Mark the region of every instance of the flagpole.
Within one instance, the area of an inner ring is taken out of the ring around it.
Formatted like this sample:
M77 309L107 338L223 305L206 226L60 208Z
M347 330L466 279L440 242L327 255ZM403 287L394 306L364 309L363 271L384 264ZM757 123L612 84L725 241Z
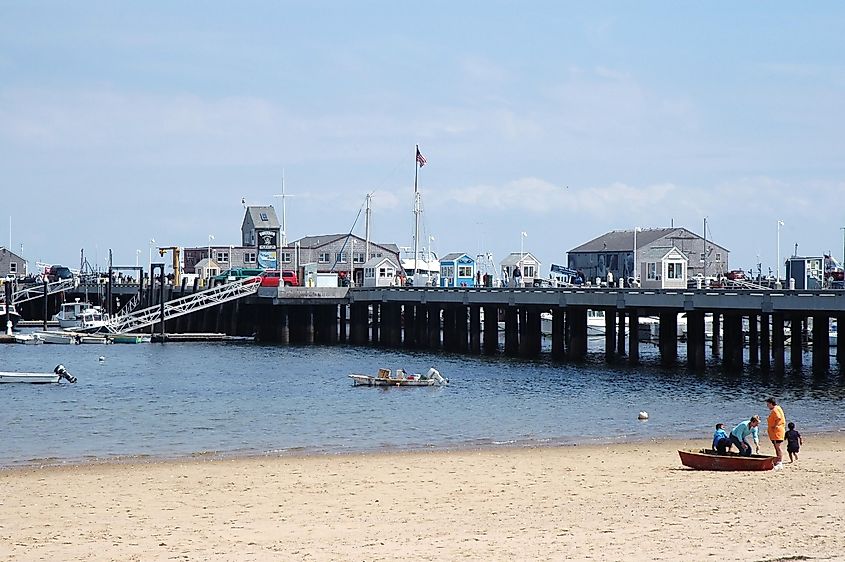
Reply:
M419 215L420 211L419 206L418 178L419 164L418 153L419 155L419 146L416 144L415 151L415 172L414 195L415 232L414 235L414 283L415 287L419 281L418 252L419 226Z

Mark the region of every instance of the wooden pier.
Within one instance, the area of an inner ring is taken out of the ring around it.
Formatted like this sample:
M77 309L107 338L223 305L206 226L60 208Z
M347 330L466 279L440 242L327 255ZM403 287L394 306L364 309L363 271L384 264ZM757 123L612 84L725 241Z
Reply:
M441 350L470 354L503 354L531 358L546 353L561 361L582 361L588 353L587 310L602 310L605 314L603 350L607 360L640 362L639 318L656 316L659 326L657 342L661 364L678 365L680 345L686 346L685 363L692 370L703 370L708 356L718 359L726 370L740 370L747 364L782 373L788 365L801 368L809 341L813 371L824 371L830 368L831 355L828 333L831 318L845 326L845 291L697 290L659 290L598 288L434 288L430 287L341 288L261 287L254 295L165 321L165 334L217 333L283 344L349 344ZM114 286L109 291L113 311L141 290L140 301L148 306L196 292L197 287L175 287ZM550 346L544 346L540 327L542 315L551 315ZM684 343L677 338L678 317L686 315L687 329ZM845 345L838 345L835 354L838 365L845 365ZM712 338L706 338L705 317L712 319ZM65 299L82 297L80 290L66 294ZM150 333L161 333L160 324L149 329ZM41 305L32 306L36 316ZM791 337L786 334L785 326L790 326Z

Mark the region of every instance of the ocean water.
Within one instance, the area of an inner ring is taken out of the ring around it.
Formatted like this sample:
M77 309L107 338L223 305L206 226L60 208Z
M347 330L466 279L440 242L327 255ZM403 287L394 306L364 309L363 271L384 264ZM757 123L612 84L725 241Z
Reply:
M500 357L482 357L361 347L283 346L217 342L122 345L34 346L0 345L0 371L49 371L60 362L79 379L77 384L38 385L0 384L0 467L152 457L167 458L196 455L244 455L349 452L628 441L662 437L697 437L708 440L717 421L734 424L755 413L768 414L763 401L769 394L778 397L790 421L795 421L800 431L836 431L845 429L845 379L836 364L825 376L792 370L780 378L751 370L726 376L715 366L700 374L659 367L653 348L644 345L642 366L607 365L599 352L579 365ZM444 388L386 388L352 387L349 372L375 373L379 366L422 373L433 365L451 380ZM642 409L651 415L647 422L636 419Z

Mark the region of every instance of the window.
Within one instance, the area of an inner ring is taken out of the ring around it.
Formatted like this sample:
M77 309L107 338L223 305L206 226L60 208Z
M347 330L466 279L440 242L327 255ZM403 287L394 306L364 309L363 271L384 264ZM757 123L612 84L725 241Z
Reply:
M9 265L9 270L10 274L16 274L17 272L17 262L11 261Z
M535 277L535 266L533 265L527 265L523 267L523 276L528 278L532 278Z
M247 264L252 263L256 263L257 261L256 256L256 252L248 252L250 251L244 253L244 263Z
M281 262L284 263L290 263L292 259L292 253L288 251L283 251L279 254L281 254Z
M721 262L721 253L716 253L715 261L717 262Z
M706 254L702 253L700 255L700 262L702 262L702 264L705 260L705 255Z
M452 278L454 275L454 266L449 266L443 265L445 266L441 266L441 276L444 277Z
M216 254L216 261L219 263L228 263L229 261L229 252L227 251L217 251Z
M460 265L458 268L458 277L466 278L470 278L473 276L472 267L464 265Z
M667 279L677 279L681 280L684 278L683 267L682 263L668 263Z
M347 257L345 252L338 252L336 255L336 262L339 263L346 263Z
M382 278L388 277L388 270L386 267L382 267L380 268L379 269L379 277ZM391 273L390 277L391 275L392 277L392 271Z
M357 264L361 264L365 263L365 254L362 252L355 252L353 255L353 263Z
M261 213L260 214L260 220L263 221L269 221L267 213L263 212Z
M374 268L365 268L365 277L370 278L376 277L375 276L375 272Z
M649 280L654 280L658 279L657 272L657 262L648 262L647 265L647 273L646 278Z
M330 262L330 253L326 252L323 252L319 254L318 261L320 263L325 264Z

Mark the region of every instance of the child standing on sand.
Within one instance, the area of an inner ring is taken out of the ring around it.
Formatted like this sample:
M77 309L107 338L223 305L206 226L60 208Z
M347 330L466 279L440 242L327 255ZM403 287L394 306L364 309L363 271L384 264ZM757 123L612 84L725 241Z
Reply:
M803 442L801 435L795 428L795 424L791 422L788 425L788 430L785 435L787 442L787 450L791 463L798 459L798 453Z

